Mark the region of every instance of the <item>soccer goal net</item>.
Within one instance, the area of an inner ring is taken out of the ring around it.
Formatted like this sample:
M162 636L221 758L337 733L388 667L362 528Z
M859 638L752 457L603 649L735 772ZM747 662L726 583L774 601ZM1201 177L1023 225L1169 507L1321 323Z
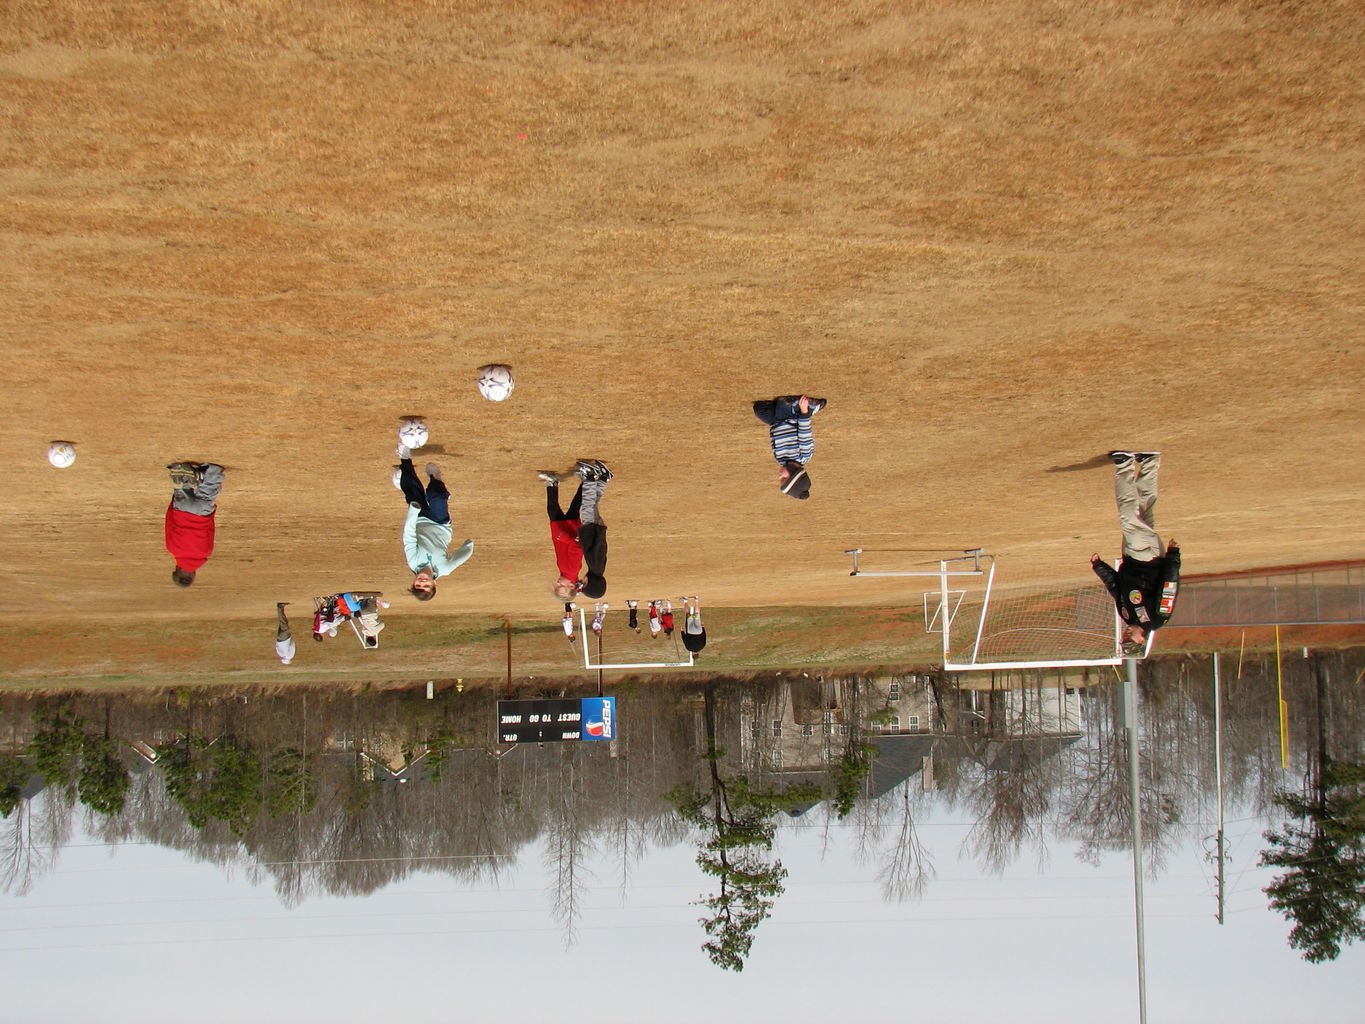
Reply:
M901 576L921 578L925 631L942 635L943 667L951 672L1119 665L1123 659L1120 625L1112 599L1098 582L1087 586L1039 584L1002 587L997 578L995 558L979 549L969 549L961 555L940 559L936 570L865 569L858 561L863 549L852 550L855 576Z

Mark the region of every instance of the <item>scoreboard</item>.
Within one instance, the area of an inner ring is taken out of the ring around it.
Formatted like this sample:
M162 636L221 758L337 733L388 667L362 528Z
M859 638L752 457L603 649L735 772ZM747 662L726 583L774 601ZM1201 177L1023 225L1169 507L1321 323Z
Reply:
M497 704L497 734L499 743L511 743L612 740L616 738L615 697L592 697L527 700L500 700Z

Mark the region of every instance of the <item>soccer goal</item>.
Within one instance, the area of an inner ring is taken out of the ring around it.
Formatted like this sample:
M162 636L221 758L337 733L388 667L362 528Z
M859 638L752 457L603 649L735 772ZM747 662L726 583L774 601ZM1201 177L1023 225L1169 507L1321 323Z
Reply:
M588 627L585 607L579 606L579 633L583 654L583 662L585 670L642 670L693 667L695 663L694 653L684 649L679 640L679 633L676 629L673 637L661 637L657 640L650 641L621 626L619 620L613 623L606 642L614 646L621 646L630 651L644 650L647 643L652 649L670 652L675 656L673 660L649 661L608 662L601 660L593 660L593 652L599 648L599 638ZM624 608L620 618L625 619ZM644 637L649 636L646 628Z
M995 558L979 548L967 549L960 555L939 559L937 570L866 570L860 564L859 555L871 554L860 548L845 552L853 557L853 576L901 576L931 579L934 583L922 593L926 632L942 634L943 668L955 672L1119 665L1123 659L1121 624L1111 597L1099 582L1089 586L1034 584L1005 588L998 586Z

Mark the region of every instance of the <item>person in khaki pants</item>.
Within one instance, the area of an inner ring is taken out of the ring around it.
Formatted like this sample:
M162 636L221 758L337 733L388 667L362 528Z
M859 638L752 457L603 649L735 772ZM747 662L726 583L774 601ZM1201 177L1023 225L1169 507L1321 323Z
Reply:
M1115 451L1109 454L1116 466L1115 491L1122 536L1122 562L1117 570L1103 561L1097 553L1091 555L1091 566L1113 598L1123 624L1122 637L1127 651L1133 652L1145 645L1148 633L1166 624L1173 613L1178 591L1181 557L1179 546L1173 538L1164 548L1154 522L1160 453Z

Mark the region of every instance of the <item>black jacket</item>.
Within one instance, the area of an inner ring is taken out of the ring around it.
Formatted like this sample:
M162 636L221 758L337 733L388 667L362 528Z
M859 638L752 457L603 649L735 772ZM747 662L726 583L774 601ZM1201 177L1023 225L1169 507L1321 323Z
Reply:
M1117 571L1101 559L1091 565L1115 601L1118 612L1124 622L1151 630L1165 625L1173 613L1178 592L1181 558L1179 547L1168 550L1164 558L1147 561L1124 558Z

